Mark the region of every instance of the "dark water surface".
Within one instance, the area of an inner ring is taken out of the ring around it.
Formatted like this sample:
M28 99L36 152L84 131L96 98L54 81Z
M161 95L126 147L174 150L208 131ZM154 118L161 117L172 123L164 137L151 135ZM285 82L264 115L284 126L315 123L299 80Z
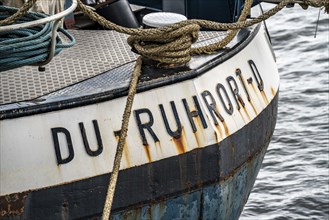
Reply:
M319 9L302 10L297 4L294 8L285 9L267 22L276 55L281 80L280 85L279 114L275 132L253 190L242 214L240 220L273 219L329 219L329 105L329 16L321 10L317 38L314 37Z

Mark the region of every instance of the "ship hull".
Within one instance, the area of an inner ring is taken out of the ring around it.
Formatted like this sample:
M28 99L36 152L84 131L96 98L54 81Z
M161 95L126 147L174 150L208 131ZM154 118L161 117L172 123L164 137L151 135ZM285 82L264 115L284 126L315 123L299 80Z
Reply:
M237 219L240 214L252 188L268 145L274 130L277 112L279 79L274 57L265 32L260 25L240 36L237 44L232 46L232 50L217 55L201 56L191 61L190 66L192 70L164 77L160 74L152 79L141 79L137 90L131 118L112 209L112 219ZM0 184L0 196L1 218L8 219L87 219L100 217L103 208L121 123L121 115L124 109L126 90L116 87L111 91L97 91L93 94L84 95L79 85L74 85L55 94L44 97L40 102L10 104L2 107L0 118L1 175ZM100 81L106 80L108 76L128 74L127 67L120 67L102 75ZM99 85L95 81L82 83L90 94L90 85ZM149 70L145 66L143 78ZM160 70L150 69L153 74Z
M238 219L248 198L260 168L274 129L276 121L278 97L276 96L263 112L243 129L230 136L222 142L178 156L127 170L121 171L119 178L114 200L112 219ZM24 207L23 219L74 219L78 218L91 219L95 217L100 217L109 179L108 174L96 177L46 189L19 194L17 202L12 203L12 207ZM251 137L256 129L260 132L247 143L244 137Z

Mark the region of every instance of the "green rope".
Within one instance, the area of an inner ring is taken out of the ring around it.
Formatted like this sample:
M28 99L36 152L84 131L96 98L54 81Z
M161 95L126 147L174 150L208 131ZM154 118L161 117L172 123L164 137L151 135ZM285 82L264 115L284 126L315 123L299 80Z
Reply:
M0 32L0 72L8 70L26 65L30 65L40 63L48 58L50 43L51 43L52 27L52 23L46 23L46 24L33 27L15 30ZM66 30L59 28L58 31L65 35L71 42L63 43L59 36L56 39L55 55L59 54L63 48L71 47L75 44L75 40L73 36L69 34ZM23 23L47 17L45 14L33 12L27 12L24 16L15 21L18 23ZM12 14L17 13L18 9L4 6L0 6L0 20L8 18Z

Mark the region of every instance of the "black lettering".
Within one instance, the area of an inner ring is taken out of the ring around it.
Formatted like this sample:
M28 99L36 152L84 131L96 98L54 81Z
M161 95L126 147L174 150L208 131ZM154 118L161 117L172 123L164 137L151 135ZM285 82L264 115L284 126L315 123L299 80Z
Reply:
M193 132L196 132L197 130L197 129L193 120L193 117L197 117L199 116L201 120L204 129L208 128L207 127L207 124L204 117L202 112L198 101L196 96L191 97L193 98L195 107L198 110L191 112L186 100L187 99L182 99L182 101L184 105L187 115L189 119L190 123L192 127Z
M73 148L72 141L70 134L68 130L62 127L58 127L56 128L51 128L55 150L55 152L57 160L58 165L67 163L71 161L74 157L74 152ZM60 148L58 136L59 133L63 133L65 136L68 148L68 150L69 154L67 158L63 159L60 150Z
M245 104L240 94L239 95L239 90L237 84L235 80L232 76L228 76L226 79L229 85L234 97L235 101L237 105L238 110L240 110L241 106L240 108L240 102L244 108ZM234 86L234 89L233 87L231 82L233 82Z
M116 130L118 131L114 131L114 135L117 137L120 137L121 133L121 130Z
M226 112L230 115L234 114L233 113L233 106L231 100L230 100L227 92L225 88L222 84L218 83L216 87L218 95L222 104L223 105ZM221 91L223 91L224 95L225 95L226 99L228 102L228 106L227 108L227 104L226 104L222 95Z
M243 79L242 73L240 69L237 69L236 71L236 75L239 77L240 81L243 86L245 93L249 102L251 101L250 96L247 90L245 83Z
M201 93L201 94L206 105L214 121L215 125L218 125L217 117L219 118L222 123L224 121L224 119L220 113L218 111L216 107L216 103L214 98L211 93L207 90ZM211 99L211 103L208 102L207 97L207 96Z
M181 123L179 118L175 104L172 100L171 103L170 101L171 107L173 112L177 127L176 131L172 131L172 129L170 127L165 111L163 106L161 103L159 106L164 123L167 131L169 135L175 138L179 138L181 137L182 129Z
M96 137L98 146L97 150L94 151L90 148L86 133L84 125L81 121L79 124L80 130L82 137L84 145L86 151L89 156L97 156L101 154L103 150L103 145L100 133L99 128L97 121L98 120L92 120Z
M144 130L145 129L150 133L154 141L154 142L158 142L159 140L155 133L154 132L151 127L153 125L154 121L153 115L149 109L143 108L144 109L139 109L134 111L135 117L139 130L140 134L142 138L143 145L148 145ZM140 114L144 114L143 113L147 114L149 118L149 122L142 124L140 117Z
M264 90L264 87L262 78L259 72L255 63L251 60L248 61L248 62L251 69L258 85L259 90L262 91Z

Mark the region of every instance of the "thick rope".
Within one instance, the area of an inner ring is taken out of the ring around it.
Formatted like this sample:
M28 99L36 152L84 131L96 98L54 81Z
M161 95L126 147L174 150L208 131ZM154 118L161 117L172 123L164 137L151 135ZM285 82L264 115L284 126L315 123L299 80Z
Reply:
M137 85L138 80L141 73L142 62L142 58L141 56L137 59L133 73L131 77L127 99L125 108L123 116L121 130L114 161L114 164L107 193L106 200L103 211L102 220L108 220L110 215L111 208L117 180L120 167L120 164L122 156L128 129L129 120L130 116Z
M85 6L80 0L78 0L78 5L80 9L94 21L107 28L130 35L128 42L135 52L150 59L166 64L184 64L190 61L191 55L208 53L212 53L224 47L233 39L237 32L231 31L228 36L216 43L209 45L195 48L191 48L191 46L197 39L199 31L201 27L216 30L238 30L258 23L265 20L274 15L290 3L294 3L295 0L283 0L276 6L274 8L254 19L248 20L243 19L245 14L239 18L238 22L234 23L224 23L201 20L190 20L184 21L165 27L150 29L142 29L126 28L112 23ZM305 4L316 7L323 7L328 8L328 0L304 0ZM251 4L251 0L246 0L244 9L248 12L249 5Z
M26 14L27 12L38 0L30 0L26 2L25 2L23 6L18 10L17 9L16 13L10 16L3 20L0 20L0 26L11 24L18 20Z
M329 13L329 0L303 0L303 4L300 4L304 9L308 7L308 6L315 7L320 8L318 7L323 7L325 8L325 12L328 13Z

